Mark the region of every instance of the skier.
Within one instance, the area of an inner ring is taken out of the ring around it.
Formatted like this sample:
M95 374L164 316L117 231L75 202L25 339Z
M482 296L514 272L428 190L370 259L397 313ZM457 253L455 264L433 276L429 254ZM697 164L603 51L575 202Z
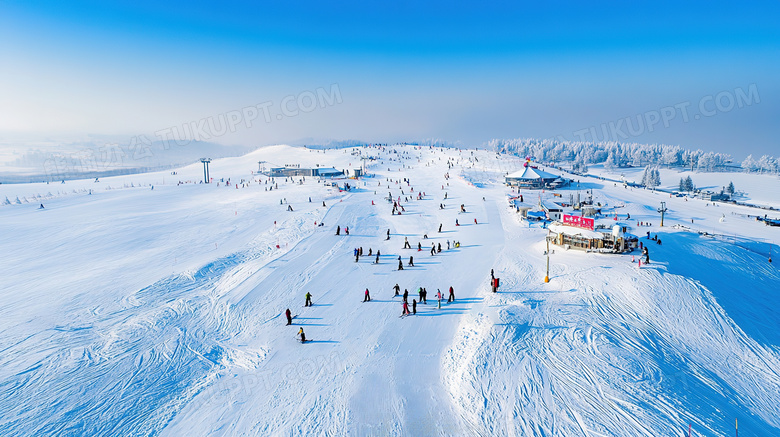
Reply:
M398 270L403 270L403 264L400 256L399 255L398 264Z
M301 339L301 342L304 343L306 342L305 334L303 328L301 327L298 333Z
M413 256L410 256L408 265L411 267L414 267L413 258Z
M426 288L423 287L421 293L421 302L425 304L427 304L427 292Z
M402 313L402 317L403 316L410 314L409 312L408 305L408 304L405 300L402 304L403 309Z
M421 251L421 244L422 243L418 242L418 251Z
M439 234L440 233L442 232L442 228L443 224L440 223L438 230Z
M389 240L390 238L390 229L387 230L387 235L386 240Z
M39 210L40 209L45 209L43 204L40 204Z
M372 256L372 248L369 248L368 255L368 256Z
M491 279L495 279L494 272L493 268L492 270L491 268Z
M408 294L409 294L407 289L406 288L403 294L403 300L404 302L408 302Z
M349 228L347 227L345 227L345 234L348 235L349 235Z
M435 244L432 244L431 253L432 256L436 254L436 251Z
M324 201L323 200L322 206L325 207L326 207L326 205Z
M447 242L447 250L450 250L450 243L448 239Z
M341 225L337 226L336 233L337 236L341 235L340 234L340 226Z
M459 226L459 223L457 218L456 221L456 226Z
M437 253L440 253L442 250L441 243L438 243L437 249Z
M413 299L412 306L412 314L416 314L417 301Z
M398 296L400 291L400 288L398 284L394 284L396 285L393 287L395 293L394 296Z
M454 290L452 286L449 287L449 292L448 303L453 302L454 302L455 298L454 294Z
M437 294L438 308L441 309L441 301L442 295L440 289L437 289Z
M310 292L307 292L305 296L306 300L305 305L306 307L310 306L314 306L313 305L311 300L312 296Z
M371 300L368 287L367 289L366 287L364 299L363 303Z
M476 217L474 220L474 224L476 225L477 223L478 225Z
M288 307L285 312L287 320L287 324L288 326L292 324L292 317L290 309Z
M404 247L402 248L406 249L410 249L411 248L409 243L408 241L408 237L405 237Z

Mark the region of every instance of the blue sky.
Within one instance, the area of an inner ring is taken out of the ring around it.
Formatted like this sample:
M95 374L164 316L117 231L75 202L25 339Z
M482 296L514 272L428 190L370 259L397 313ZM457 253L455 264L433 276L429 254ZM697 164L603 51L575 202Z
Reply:
M6 138L69 135L129 135L154 132L266 102L276 114L285 96L296 96L337 85L341 102L254 125L213 139L220 143L256 145L320 138L390 141L437 138L474 145L493 138L556 137L571 139L592 127L602 139L601 128L625 118L647 120L656 110L690 103L688 123L679 113L665 125L641 128L621 141L658 142L730 153L741 159L746 153L778 155L780 100L780 2L740 4L724 2L600 2L586 5L581 2L490 3L466 2L180 2L0 1L0 135ZM737 89L754 92L752 104L730 107ZM695 119L701 101L711 111L719 94L722 102L715 114Z

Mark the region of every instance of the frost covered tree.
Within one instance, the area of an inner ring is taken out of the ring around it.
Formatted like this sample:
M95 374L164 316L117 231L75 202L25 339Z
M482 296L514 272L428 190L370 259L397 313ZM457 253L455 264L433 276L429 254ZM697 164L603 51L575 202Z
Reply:
M650 183L649 184L650 178L650 167L649 165L645 167L643 175L641 180L641 184L647 187L649 187Z
M693 170L697 168L701 170L711 171L731 160L731 156L719 153L707 152L700 150L691 151L675 146L658 144L620 143L615 141L603 142L569 141L562 139L548 139L519 138L515 139L494 139L485 143L485 148L502 153L511 153L522 157L531 156L540 162L555 160L562 160L574 163L581 156L584 163L593 164L603 163L606 168L612 169L622 167L628 164L636 166L645 165L683 165Z
M742 162L741 167L748 172L754 171L756 167L756 163L752 156L752 154L751 154L746 157L746 159Z
M642 164L644 155L641 151L637 151L633 154L632 161L632 165L636 167L640 166Z
M709 152L700 155L697 164L697 169L705 171L713 171L716 166L720 165L720 161L716 155L716 154Z
M642 180L642 184L646 187L650 188L654 188L660 185L660 173L657 167L652 167L648 165L645 168L644 174Z
M658 168L659 167L656 167L652 169L651 176L651 182L653 187L659 187L661 183L660 172Z
M733 182L729 182L728 186L725 188L725 192L730 195L733 195L735 191L735 188Z
M679 184L678 190L681 192L686 191L686 188L685 179L681 177L679 183Z
M666 165L676 165L680 163L681 157L681 149L676 146L672 146L674 147L669 147L664 150L662 156L662 163Z
M772 173L776 172L776 168L777 164L774 158L767 155L763 155L756 163L756 167L762 172L767 172Z
M610 151L605 162L604 166L609 169L613 169L618 167L618 162L614 152Z

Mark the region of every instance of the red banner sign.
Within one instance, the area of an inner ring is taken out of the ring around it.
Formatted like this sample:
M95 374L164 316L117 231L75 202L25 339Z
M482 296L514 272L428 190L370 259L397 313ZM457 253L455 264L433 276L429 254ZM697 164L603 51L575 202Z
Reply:
M594 230L594 219L564 214L563 217L563 224L589 230Z

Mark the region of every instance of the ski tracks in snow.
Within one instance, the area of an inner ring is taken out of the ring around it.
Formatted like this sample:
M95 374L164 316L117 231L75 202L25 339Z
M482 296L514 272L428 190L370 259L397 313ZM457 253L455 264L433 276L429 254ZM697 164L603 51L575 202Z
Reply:
M29 435L80 434L103 435L153 435L158 433L179 410L213 382L218 374L232 368L257 368L266 358L267 350L260 348L246 348L233 341L252 319L225 298L243 282L284 251L276 248L277 241L296 242L311 233L309 223L318 218L314 213L296 214L273 230L260 234L244 250L213 261L197 270L166 278L134 293L127 294L112 305L106 304L74 314L73 324L38 333L15 345L7 346L0 362L5 370L0 387L3 396L13 393L13 404L3 402L4 418L0 425L3 434L15 434L20 429ZM13 356L28 353L38 350L36 364L22 370L14 365Z
M645 436L678 435L691 422L695 429L714 435L727 435L728 423L721 418L740 415L740 424L770 434L777 432L780 360L777 351L760 345L743 333L717 304L708 290L696 281L667 273L662 262L640 271L620 257L565 252L552 255L552 282L544 285L544 245L531 238L533 230L518 227L511 232L495 272L503 284L499 293L493 295L485 285L486 300L465 316L443 365L457 369L446 381L459 410L477 435L641 435ZM577 265L589 262L593 265L573 271L566 260L576 258ZM505 226L513 226L514 220L505 220Z

